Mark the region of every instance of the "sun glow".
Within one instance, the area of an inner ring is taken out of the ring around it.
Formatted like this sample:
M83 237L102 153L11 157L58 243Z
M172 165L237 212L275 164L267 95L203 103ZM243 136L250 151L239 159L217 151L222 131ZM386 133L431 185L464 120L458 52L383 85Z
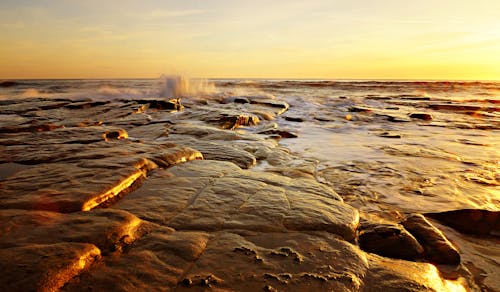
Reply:
M500 1L484 0L479 3L467 1L420 1L412 3L390 0L379 3L362 1L260 1L253 2L218 0L209 3L165 1L147 5L131 2L116 5L112 2L92 1L53 1L43 4L36 1L1 1L0 6L0 78L113 78L156 77L166 72L202 77L323 78L414 79L473 79L500 80L500 21L496 12L500 10Z

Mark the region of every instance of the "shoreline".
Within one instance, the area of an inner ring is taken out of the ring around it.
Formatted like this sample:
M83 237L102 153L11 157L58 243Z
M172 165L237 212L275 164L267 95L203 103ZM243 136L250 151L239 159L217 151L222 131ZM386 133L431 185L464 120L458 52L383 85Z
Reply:
M301 157L280 146L278 140L295 134L270 122L290 108L286 101L257 96L208 102L194 99L185 101L154 99L148 101L126 100L109 102L38 99L2 101L0 114L10 116L2 120L0 169L23 164L0 182L1 221L7 228L2 231L0 256L7 274L1 284L9 288L80 290L87 288L119 290L144 289L262 289L272 290L329 289L366 290L415 287L440 291L451 288L477 289L483 285L460 261L458 250L443 234L436 222L417 215L401 218L400 222L381 222L362 216L330 187L318 182L316 164L313 160ZM251 169L258 163L266 163L265 171ZM19 259L19 263L8 261L14 255ZM14 267L20 263L24 266L20 272ZM252 131L238 131L246 126Z

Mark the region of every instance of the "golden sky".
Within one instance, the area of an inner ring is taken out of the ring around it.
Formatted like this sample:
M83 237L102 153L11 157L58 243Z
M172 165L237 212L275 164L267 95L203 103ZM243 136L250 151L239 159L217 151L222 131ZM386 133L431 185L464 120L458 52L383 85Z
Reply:
M35 1L1 0L0 8L0 79L29 78L116 78L157 77L163 74L182 74L197 77L368 79L469 79L500 80L500 0L421 0L417 1L385 0L277 0L149 1L41 0Z

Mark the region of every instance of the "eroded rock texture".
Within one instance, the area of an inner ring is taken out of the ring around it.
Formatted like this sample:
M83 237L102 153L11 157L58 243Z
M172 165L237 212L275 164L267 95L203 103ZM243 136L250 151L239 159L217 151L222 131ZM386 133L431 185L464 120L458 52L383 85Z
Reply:
M459 275L456 282L445 280L433 265L386 258L362 251L355 243L359 239L366 251L375 252L386 243L399 247L410 242L414 249L393 256L410 259L421 252L419 236L409 229L416 239L402 228L392 226L364 228L358 239L359 213L356 209L346 204L335 191L315 179L315 162L295 156L276 142L276 138L293 137L269 121L286 111L289 104L266 96L225 98L222 102L194 100L185 109L179 100L78 101L37 99L1 102L0 107L0 237L0 286L7 290L74 291L157 291L182 290L295 291L326 290L341 291L420 290L445 291L451 287L462 288L472 285Z

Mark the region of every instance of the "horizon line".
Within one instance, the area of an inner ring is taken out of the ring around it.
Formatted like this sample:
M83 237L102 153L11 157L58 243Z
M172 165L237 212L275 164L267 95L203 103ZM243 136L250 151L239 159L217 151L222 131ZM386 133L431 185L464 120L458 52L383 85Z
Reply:
M0 82L11 81L38 80L44 80L48 81L53 80L149 80L160 79L164 76L184 77L190 79L222 80L269 80L284 81L289 80L296 81L294 80L315 81L392 81L397 82L412 81L435 82L500 82L500 79L462 79L418 78L395 79L387 78L320 78L322 77L314 78L284 78L270 77L271 78L262 77L192 77L181 75L164 75L159 77L120 77L116 78L110 77L98 78L100 77L92 78L0 78Z

